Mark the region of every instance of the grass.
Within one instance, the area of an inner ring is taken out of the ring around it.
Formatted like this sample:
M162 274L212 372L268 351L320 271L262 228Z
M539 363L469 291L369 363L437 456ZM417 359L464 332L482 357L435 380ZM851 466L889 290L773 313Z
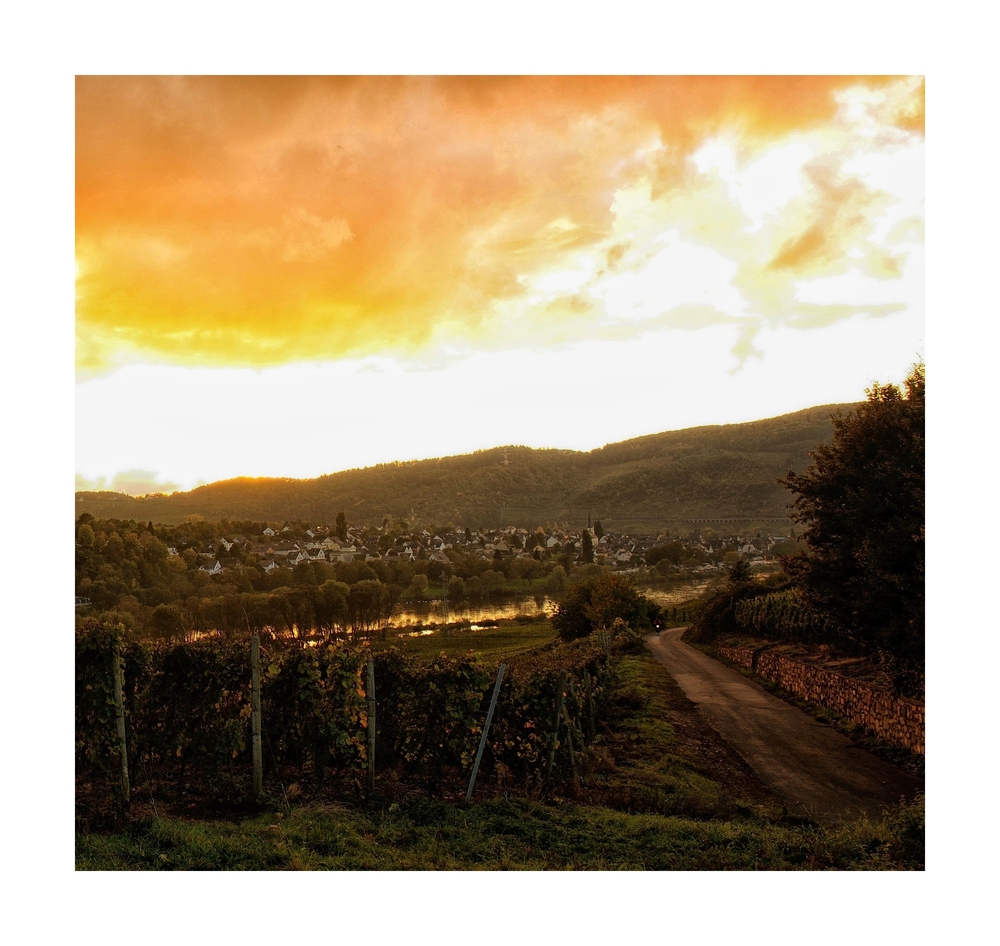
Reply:
M555 632L548 620L542 619L530 624L511 622L485 627L477 631L464 628L442 629L426 636L402 637L391 636L384 642L372 642L375 649L397 645L404 653L433 658L443 652L451 656L461 656L471 651L478 656L503 657L525 652L555 640Z
M172 816L140 819L117 831L77 834L77 870L717 870L923 869L923 801L891 812L884 820L826 828L786 816L704 725L677 685L647 653L622 658L617 700L606 730L585 750L579 787L564 786L560 795L512 797L481 776L473 806L419 796L376 799L366 806L294 801L286 812L279 803L238 820ZM480 640L480 652L502 655L552 639L548 622L492 628ZM406 639L416 652L435 654L450 648L468 649L467 634Z
M123 833L77 837L77 870L445 870L458 869L719 870L886 869L922 866L923 807L913 808L891 822L863 822L835 829L773 823L752 819L718 820L628 814L600 807L518 798L495 798L468 808L430 800L417 800L383 809L361 810L323 806L293 809L289 815L259 814L240 823L151 820L136 823Z

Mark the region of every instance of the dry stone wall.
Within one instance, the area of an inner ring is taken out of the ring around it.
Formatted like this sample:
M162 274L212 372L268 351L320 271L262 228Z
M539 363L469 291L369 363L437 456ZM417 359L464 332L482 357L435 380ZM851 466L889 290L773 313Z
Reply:
M923 755L925 750L925 708L923 703L900 697L828 670L795 660L771 651L718 645L718 653L727 659L751 670L800 697L829 709L862 726L886 741Z

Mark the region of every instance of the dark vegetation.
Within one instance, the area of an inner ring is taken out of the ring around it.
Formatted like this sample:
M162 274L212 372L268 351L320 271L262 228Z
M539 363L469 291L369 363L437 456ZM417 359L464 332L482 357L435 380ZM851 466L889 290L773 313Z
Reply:
M352 522L368 524L413 513L423 521L467 523L474 528L502 524L532 525L547 521L586 522L588 509L601 519L603 527L626 531L653 531L690 518L741 516L750 520L787 517L787 496L775 479L790 469L805 467L814 444L831 436L830 415L841 406L829 405L757 422L666 432L610 445L587 453L511 446L440 459L386 464L304 480L243 478L211 484L183 493L136 498L114 493L77 492L76 512L100 518L178 524L194 513L208 520L266 519L332 522L338 511L347 510Z
M640 594L628 577L611 573L581 580L570 587L562 599L551 622L562 639L573 640L591 635L596 631L606 632L610 629L623 625L639 631L651 630L660 610Z
M912 368L903 388L876 384L868 392L868 400L849 413L835 416L832 441L820 445L812 452L813 463L802 473L789 472L780 482L794 494L794 519L805 527L803 550L782 558L784 573L758 583L740 562L732 567L728 582L709 590L701 604L693 639L703 642L740 634L831 646L844 654L866 656L877 662L895 692L917 698L924 697L924 436L925 370L921 363Z
M374 660L377 728L376 752L379 792L388 796L414 791L450 797L463 788L477 748L499 660L470 653L419 657L394 647L381 648L337 642L310 647L296 641L263 642L261 707L266 742L265 775L271 791L286 794L286 785L328 799L359 801L367 767L368 708L364 670L368 659ZM137 794L168 803L191 802L238 809L250 800L250 641L207 640L191 643L145 643L117 628L95 623L76 632L76 759L79 823L85 828L115 814L106 807L117 797L119 765L112 668L116 641L122 656L129 770L136 774ZM527 794L577 777L575 757L609 724L610 697L618 683L618 656L641 645L641 637L620 626L604 638L503 653L507 666L481 769L483 781ZM561 686L559 701L572 735L563 726L550 762L554 707Z

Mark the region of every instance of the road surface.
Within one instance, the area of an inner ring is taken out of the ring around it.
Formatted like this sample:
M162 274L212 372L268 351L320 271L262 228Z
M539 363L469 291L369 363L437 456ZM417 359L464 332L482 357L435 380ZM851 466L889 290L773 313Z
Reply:
M647 637L647 645L700 711L710 726L740 755L766 785L787 802L790 810L796 810L822 823L833 823L865 815L877 819L885 806L899 802L902 797L910 799L923 788L923 781L853 745L846 737L785 702L765 692L759 685L679 640L685 628L673 628Z

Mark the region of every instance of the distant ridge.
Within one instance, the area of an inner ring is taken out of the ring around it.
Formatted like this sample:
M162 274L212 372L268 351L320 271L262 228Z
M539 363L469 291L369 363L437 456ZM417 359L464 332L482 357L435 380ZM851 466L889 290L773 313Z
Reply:
M409 518L412 512L422 523L478 527L504 525L534 526L552 521L579 528L598 518L606 528L640 533L697 526L706 520L732 520L733 529L776 520L771 531L786 523L790 494L775 481L792 469L801 472L811 462L809 452L832 435L831 415L852 410L855 404L836 404L815 407L773 418L739 424L708 426L658 433L608 445L589 452L504 446L459 456L384 464L302 480L283 478L240 478L216 482L185 492L137 497L111 492L76 492L76 514L175 525L194 513L212 521L231 519L332 523L342 510L351 524L380 524L385 516ZM721 523L711 524L715 531L726 531Z

